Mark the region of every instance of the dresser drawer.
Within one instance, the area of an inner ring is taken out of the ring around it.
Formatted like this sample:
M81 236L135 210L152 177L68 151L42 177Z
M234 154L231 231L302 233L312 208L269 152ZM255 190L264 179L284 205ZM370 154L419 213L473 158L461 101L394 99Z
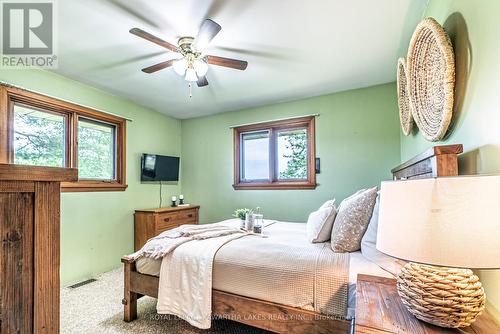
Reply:
M175 228L179 226L179 224L175 222L171 222L173 223L167 223L157 224L155 231L155 235L157 235L167 230L169 230Z
M156 227L157 229L172 228L172 225L178 225L178 214L177 212L175 213L162 213L157 215Z
M194 224L197 222L196 211L197 210L182 210L177 213L177 220L179 224L179 225L186 224Z
M163 214L158 214L155 229L155 234L157 235L167 230L172 229L178 226L177 213L161 213Z

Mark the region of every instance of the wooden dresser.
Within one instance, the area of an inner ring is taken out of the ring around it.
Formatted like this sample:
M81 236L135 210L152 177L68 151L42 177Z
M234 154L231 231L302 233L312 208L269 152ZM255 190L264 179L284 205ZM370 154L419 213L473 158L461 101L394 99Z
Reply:
M146 242L149 239L159 234L164 231L177 227L183 224L198 224L198 214L199 206L189 205L191 206L175 207L170 207L151 209L135 210L134 219L134 247L135 251L139 250Z
M397 292L395 279L386 278L359 274L357 280L356 289L355 334L374 334L390 333L405 334L411 333L432 334L446 333L467 334L500 334L500 327L496 325L487 312L483 312L471 326L459 329L450 329L438 327L419 320L406 310Z
M60 182L77 181L77 169L55 168L0 164L0 238L1 242L0 253L0 334L21 333L59 333L60 280L59 276L60 254Z

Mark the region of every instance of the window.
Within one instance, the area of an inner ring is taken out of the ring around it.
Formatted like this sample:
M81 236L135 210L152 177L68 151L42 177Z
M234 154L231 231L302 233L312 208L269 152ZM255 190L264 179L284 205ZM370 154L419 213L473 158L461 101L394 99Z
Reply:
M234 128L234 181L233 188L238 189L312 189L316 187L314 164L315 155L314 128L314 116L238 127Z
M115 132L116 126L109 124L97 122L93 120L83 118L79 118L78 125L78 166L80 179L99 180L115 180Z
M75 182L62 184L62 191L102 191L125 190L126 186L125 177L125 119L20 89L2 86L0 89L2 101L0 112L0 162L40 166L78 168L79 180Z
M65 116L58 114L42 111L18 104L14 104L14 163L19 164L58 167L65 167L66 163L66 151L65 147L66 129L66 123Z
M307 129L305 128L298 129L278 131L277 138L277 148L278 170L277 176L279 180L303 180L307 179Z
M270 144L269 135L269 131L260 131L256 132L241 133L241 142L242 146L241 151L241 180L244 182L248 182L261 180L265 181L269 179L269 142Z

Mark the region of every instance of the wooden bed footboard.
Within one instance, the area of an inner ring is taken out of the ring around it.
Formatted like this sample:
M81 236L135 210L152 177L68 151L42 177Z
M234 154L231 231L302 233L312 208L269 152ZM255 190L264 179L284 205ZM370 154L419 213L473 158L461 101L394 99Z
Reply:
M212 293L212 310L214 318L228 319L266 330L278 333L297 334L302 333L321 334L325 333L346 334L350 332L351 326L351 321L330 317L310 311L270 302L254 299L220 291L214 289ZM124 256L121 260L124 264L124 297L122 301L124 308L124 321L129 322L137 319L137 299L145 295L156 298L158 297L159 277L139 273L136 269L135 262Z

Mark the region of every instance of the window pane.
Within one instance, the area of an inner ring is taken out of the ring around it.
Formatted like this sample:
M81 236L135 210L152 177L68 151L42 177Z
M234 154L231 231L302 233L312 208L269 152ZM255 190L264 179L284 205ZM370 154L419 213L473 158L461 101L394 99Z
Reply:
M57 167L65 167L65 117L60 115L41 111L20 105L14 104L14 163L18 164Z
M91 120L80 118L78 122L78 159L79 179L90 179L115 180L115 126Z
M307 129L299 129L295 130L287 130L278 132L277 149L278 171L279 179L307 179Z
M253 180L269 180L269 131L259 131L261 132L245 133L241 134L242 152L242 173L241 178L246 181Z

